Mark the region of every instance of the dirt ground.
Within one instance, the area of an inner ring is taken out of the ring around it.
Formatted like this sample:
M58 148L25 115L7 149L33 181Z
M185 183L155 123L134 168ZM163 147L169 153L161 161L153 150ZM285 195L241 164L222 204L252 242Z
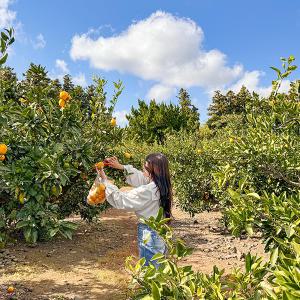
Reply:
M130 255L137 255L136 228L136 216L132 213L114 209L110 209L101 216L99 223L93 224L88 224L78 218L72 220L80 225L72 240L57 238L53 241L39 244L34 247L29 247L24 244L10 245L6 250L0 250L0 299L14 299L29 300L33 299L46 300L72 299L80 300L86 299L117 300L126 298L126 288L129 277L124 268L124 259ZM173 225L176 235L184 240L191 246L195 248L194 253L183 263L192 265L196 269L210 274L214 264L229 271L231 268L243 266L243 253L251 252L264 256L263 247L259 238L243 239L235 238L224 233L219 223L220 212L204 212L193 218L175 208L174 215L176 219ZM16 298L9 298L6 292L7 286L14 286Z

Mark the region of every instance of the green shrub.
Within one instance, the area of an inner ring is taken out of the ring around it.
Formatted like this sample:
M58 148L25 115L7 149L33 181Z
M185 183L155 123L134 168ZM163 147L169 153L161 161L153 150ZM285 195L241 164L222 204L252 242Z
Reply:
M44 68L32 64L23 81L11 81L11 85L15 85L16 94L10 98L7 93L7 83L10 77L0 83L0 105L1 143L8 145L8 150L4 160L0 162L0 207L5 221L1 228L2 236L9 231L22 232L27 241L34 243L39 239L50 238L58 233L70 238L75 225L61 220L73 213L80 213L82 217L90 220L100 211L108 206L104 204L98 208L90 208L85 202L86 196L95 176L94 164L105 157L109 149L118 144L122 137L122 130L110 124L114 107L123 88L120 82L114 83L115 92L111 100L108 104L105 89L107 81L96 77L93 92L88 99L88 107L82 108L81 93L77 94L77 88L70 91L71 99L67 101L65 107L59 108L59 99L60 87L52 84ZM21 94L22 98L17 97Z
M159 234L165 241L167 248L167 257L161 254L157 254L153 256L152 261L154 260L160 265L157 269L150 262L149 266L144 266L145 258L141 259L134 265L130 256L126 261L126 268L132 278L129 288L129 299L155 300L172 299L210 300L233 299L245 300L268 299L298 299L300 292L299 276L300 258L300 244L293 239L290 243L292 251L287 253L284 248L276 249L271 253L269 262L263 262L261 258L249 254L245 255L245 270L237 269L232 270L230 274L225 275L223 270L214 267L211 274L207 275L200 272L195 272L191 266L184 266L181 262L182 258L186 257L192 253L192 250L185 245L184 241L174 238L172 230L167 224L168 219L162 219L162 210L161 210L156 218L152 217L144 222Z

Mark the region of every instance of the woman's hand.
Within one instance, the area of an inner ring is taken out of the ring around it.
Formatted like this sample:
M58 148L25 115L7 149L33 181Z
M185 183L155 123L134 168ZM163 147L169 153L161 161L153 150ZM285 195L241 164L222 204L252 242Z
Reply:
M96 169L97 173L99 176L100 177L104 180L107 180L107 177L103 169L104 168L100 168L100 170L97 166Z
M113 168L121 170L124 170L124 166L118 161L117 157L113 156L115 157L110 157L105 159L105 163L107 163L107 165Z

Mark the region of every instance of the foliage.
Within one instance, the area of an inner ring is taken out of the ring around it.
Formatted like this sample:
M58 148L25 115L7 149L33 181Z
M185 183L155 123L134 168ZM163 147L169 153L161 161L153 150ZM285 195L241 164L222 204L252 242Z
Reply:
M0 33L1 34L0 41L0 50L1 54L0 61L0 67L5 63L8 57L8 55L7 51L9 46L15 41L14 36L14 29L12 28L8 28L10 29L3 29L5 30Z
M127 268L132 276L131 299L298 299L300 287L299 282L300 256L300 205L299 186L300 182L299 155L300 136L299 103L299 80L291 83L291 90L286 94L278 93L279 83L274 85L273 93L266 99L261 99L255 94L244 93L240 100L232 93L223 97L209 127L201 127L199 132L188 134L183 131L175 135L168 135L166 141L158 150L168 155L170 159L176 198L181 207L192 214L209 207L212 203L203 201L207 192L212 200L217 199L223 213L224 223L234 235L246 234L251 235L258 231L262 233L266 250L270 251L270 260L264 264L261 259L249 254L245 256L245 271L234 270L227 276L215 267L211 275L194 272L191 267L180 264L180 258L189 254L190 250L182 241L174 240L171 229L158 217L155 221L152 217L146 224L157 231L165 240L168 248L168 256L156 255L152 260L158 260L160 267L144 266L143 258L135 265L127 260ZM292 65L293 57L283 60L285 72L289 73L296 68ZM277 82L289 75L279 71ZM222 101L226 104L223 108Z
M178 132L184 128L187 132L197 130L199 127L199 115L196 108L191 103L190 97L185 90L181 89L179 93L179 105L162 103L158 103L154 100L151 100L149 104L141 100L138 101L138 108L132 108L130 114L126 116L129 122L128 131L129 137L144 141L148 143L152 143L157 142L162 145L165 142L167 133Z
M83 108L81 98L84 91L74 88L70 93L70 99L62 108L58 106L59 101L60 85L55 81L51 81L47 76L47 72L43 66L31 64L25 75L25 80L17 81L14 76L6 76L11 74L11 69L5 68L2 73L7 77L0 84L0 105L1 143L8 145L8 150L5 160L0 163L1 177L0 208L4 216L5 224L1 227L2 237L7 230L21 231L28 242L34 243L39 239L50 238L58 233L70 238L75 226L69 222L61 220L73 213L80 213L84 218L91 219L98 212L106 208L106 204L93 209L85 205L85 198L94 178L93 164L104 158L110 149L121 140L122 132L118 127L111 126L110 122L115 104L123 88L121 81L114 83L115 92L109 104L106 96L105 87L107 83L104 79L96 78L93 87L93 94L86 94L88 107Z
M280 60L282 61L282 65L283 71L275 67L271 67L277 74L277 79L273 81L272 82L273 89L272 90L271 98L276 97L277 95L283 80L288 77L291 73L297 69L297 66L292 64L296 58L292 55L287 58L281 57Z
M165 299L187 299L202 300L207 299L211 300L222 299L297 299L299 296L299 288L300 244L293 240L290 243L292 250L288 255L283 249L272 251L269 262L263 262L261 258L247 254L245 257L245 270L235 269L229 274L225 275L223 270L214 267L211 275L207 275L200 272L195 272L191 266L185 266L179 261L191 254L192 249L188 248L182 240L174 239L172 229L167 225L168 219L162 219L162 209L156 218L152 217L148 220L144 221L148 226L157 231L165 241L168 251L167 257L159 253L153 256L152 261L156 260L159 265L157 269L151 264L144 267L145 259L141 259L134 265L130 256L126 262L126 268L131 275L132 279L130 286L130 299L158 300Z
M245 114L247 106L252 104L253 98L257 98L259 96L256 94L252 94L248 91L246 87L243 86L237 94L232 91L228 91L224 96L220 91L216 91L212 99L212 102L208 109L208 114L210 117L207 122L210 129L221 129L229 124L231 118L235 118L236 115L241 115ZM243 123L241 119L241 124Z
M214 202L214 198L211 192L211 185L213 180L212 173L215 169L216 164L216 160L212 152L208 151L206 144L207 140L199 138L199 133L191 134L189 135L184 132L180 132L180 134L176 136L169 136L164 146L163 152L166 154L170 161L171 171L175 195L180 208L188 212L192 215L205 209L209 209Z

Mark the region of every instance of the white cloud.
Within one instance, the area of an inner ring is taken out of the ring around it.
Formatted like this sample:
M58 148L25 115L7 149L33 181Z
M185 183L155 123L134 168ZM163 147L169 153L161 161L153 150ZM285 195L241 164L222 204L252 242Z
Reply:
M55 64L56 68L57 68L62 72L66 74L70 72L69 71L67 64L64 60L58 59L56 59Z
M118 111L114 112L113 116L116 117L117 123L120 127L124 127L128 124L128 120L126 118L126 114L128 114L130 113L126 110L121 110L123 111Z
M218 49L204 49L203 45L204 35L202 28L191 19L177 17L167 12L157 11L147 18L133 23L124 31L117 35L94 37L92 31L73 37L70 51L70 55L73 60L87 60L93 68L109 71L113 70L123 73L133 74L140 79L154 81L155 83L148 92L146 97L168 100L172 95L174 89L196 87L202 88L211 95L216 90L226 91L230 88L237 89L244 84L251 90L255 90L262 95L267 95L270 91L270 87L264 87L259 84L262 74L259 70L250 71L244 70L243 65L238 63L230 65L227 60L227 56ZM286 87L285 81L282 87Z
M72 78L72 80L75 85L79 85L83 87L86 87L87 85L87 83L85 75L82 73L80 73L78 74Z
M33 42L32 40L32 44L34 48L35 49L41 49L45 47L46 46L46 42L44 37L41 33L37 35L35 40Z
M231 90L235 92L238 92L241 88L243 86L247 87L247 89L251 92L255 91L257 93L261 96L264 97L268 97L271 93L272 89L272 85L266 86L264 87L260 85L260 80L263 75L264 77L264 73L259 71L254 71L248 72L246 71L243 76L242 78L232 85L227 88L226 91ZM283 80L283 81L279 90L281 92L288 92L290 85L290 81L288 80Z
M0 29L11 26L16 17L16 12L9 10L9 5L13 2L10 0L0 0Z
M226 59L226 55L218 50L205 51L202 47L204 35L202 30L194 21L184 18L178 18L168 13L157 11L148 18L144 20L137 22L128 27L128 29L117 36L107 37L109 38L101 37L97 39L93 39L87 34L73 36L70 53L72 60L88 60L93 67L105 70L115 70L133 74L145 80L154 80L166 86L175 87L183 87L200 86L206 88L211 88L224 85L239 77L242 72L242 66L238 65L231 67L227 65Z
M157 85L152 86L150 90L148 92L146 98L150 100L153 99L154 99L157 101L164 101L168 100L175 94L176 90L176 88L159 84L155 84Z

